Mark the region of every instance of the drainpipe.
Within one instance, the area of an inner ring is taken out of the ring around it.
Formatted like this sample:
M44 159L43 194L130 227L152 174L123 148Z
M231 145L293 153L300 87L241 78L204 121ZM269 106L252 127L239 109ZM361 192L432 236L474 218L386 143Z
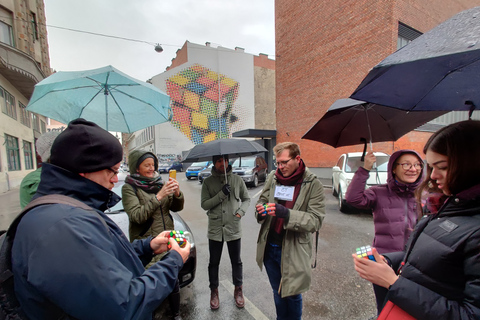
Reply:
M7 185L7 191L10 191L10 187L9 178L8 172L5 172Z

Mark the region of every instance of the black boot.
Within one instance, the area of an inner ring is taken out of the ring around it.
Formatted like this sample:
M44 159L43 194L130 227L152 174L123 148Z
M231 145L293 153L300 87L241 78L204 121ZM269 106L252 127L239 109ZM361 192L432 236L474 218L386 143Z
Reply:
M174 293L172 293L168 296L170 307L173 317L174 320L182 320L179 309L180 309L180 293L178 292Z

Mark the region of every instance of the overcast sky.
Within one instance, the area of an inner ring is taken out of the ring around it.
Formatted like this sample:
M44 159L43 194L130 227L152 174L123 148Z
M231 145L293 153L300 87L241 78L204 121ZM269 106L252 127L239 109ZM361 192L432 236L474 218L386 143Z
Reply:
M199 44L209 42L214 46L218 45L232 49L236 47L244 48L245 52L257 55L261 53L269 54L269 58L274 59L275 49L274 20L274 0L80 0L44 0L46 13L49 49L51 67L57 71L71 71L92 69L110 65L140 80L144 81L164 71L186 40ZM61 29L56 27L72 29L147 42L152 44L124 40ZM165 50L161 53L154 52L155 43L160 43Z

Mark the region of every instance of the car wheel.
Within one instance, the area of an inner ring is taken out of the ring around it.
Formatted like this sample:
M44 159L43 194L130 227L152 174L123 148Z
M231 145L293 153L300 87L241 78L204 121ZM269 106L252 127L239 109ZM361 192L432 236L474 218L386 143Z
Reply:
M340 186L339 185L338 194L338 200L339 210L344 213L348 213L348 206L346 202L343 198L343 194Z
M335 188L333 178L332 179L332 192L333 196L337 197L338 195L338 193Z
M178 168L180 169L177 171L182 172L182 168Z
M192 178L189 176L187 176L187 179L190 180Z
M257 187L258 185L258 177L255 173L254 178L252 184L253 187Z

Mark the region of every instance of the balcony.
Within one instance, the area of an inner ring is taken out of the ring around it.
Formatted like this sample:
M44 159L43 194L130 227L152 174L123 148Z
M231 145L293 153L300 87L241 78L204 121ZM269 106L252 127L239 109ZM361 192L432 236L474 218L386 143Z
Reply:
M36 84L45 78L44 73L33 58L21 51L4 43L0 42L0 74L4 76L18 91L28 99L30 99L34 89L35 84Z

